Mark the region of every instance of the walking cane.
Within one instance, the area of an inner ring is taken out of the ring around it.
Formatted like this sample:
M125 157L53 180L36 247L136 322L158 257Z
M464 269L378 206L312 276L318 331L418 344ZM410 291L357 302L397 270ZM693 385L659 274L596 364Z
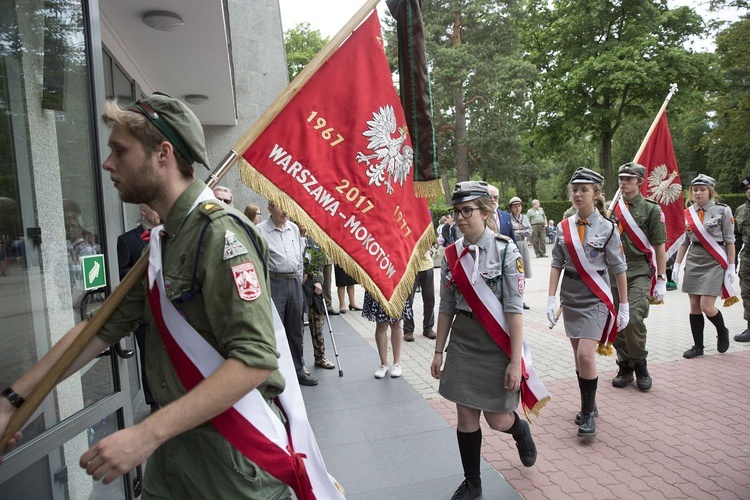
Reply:
M39 383L34 388L21 406L12 414L5 431L0 440L0 454L4 451L10 438L19 431L100 329L132 289L146 273L148 266L148 247L145 252L101 306L96 315L90 319L67 349ZM209 176L206 183L209 187L215 186L237 161L242 153L252 144L323 64L331 57L350 34L375 8L380 0L368 0L346 24L324 47L284 90L240 139L222 161Z
M325 314L331 340L333 349L335 354L336 364L339 368L338 373L339 373L339 377L343 377L343 371L341 368L338 351L337 350L336 345L328 312L327 307L324 307Z

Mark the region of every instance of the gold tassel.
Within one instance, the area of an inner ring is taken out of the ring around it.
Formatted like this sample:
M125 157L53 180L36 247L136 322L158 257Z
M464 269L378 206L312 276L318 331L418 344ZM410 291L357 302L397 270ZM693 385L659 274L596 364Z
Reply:
M341 267L353 278L368 291L383 308L388 316L399 319L403 314L404 305L412 290L416 275L419 270L419 258L413 257L424 255L436 240L433 224L428 224L412 252L412 256L400 282L396 287L389 302L362 267L358 264L332 239L320 227L292 198L282 191L261 174L248 162L244 158L240 158L239 171L239 177L242 182L269 200L273 201L293 219L303 226L329 257Z
M651 305L662 305L664 304L664 300L659 301L655 301L653 297L651 297L650 296L649 301Z
M422 198L427 198L429 202L444 199L444 191L441 179L437 179L429 181L414 181L414 190L415 196Z
M551 401L551 397L549 396L541 400L536 403L533 408L529 409L525 407L523 407L526 418L530 423L533 423L531 416L539 417L541 409L545 406Z
M740 301L740 299L736 296L732 296L726 299L725 299L723 303L723 307L729 307Z
M614 349L613 349L611 344L607 343L608 344L602 344L600 343L597 348L597 354L604 356L610 356L614 354Z

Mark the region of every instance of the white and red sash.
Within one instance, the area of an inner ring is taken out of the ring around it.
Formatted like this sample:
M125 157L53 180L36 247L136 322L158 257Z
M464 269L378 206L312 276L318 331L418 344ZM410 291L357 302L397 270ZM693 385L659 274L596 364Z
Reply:
M698 239L710 255L721 265L725 271L728 267L728 260L726 252L707 232L704 225L701 221L695 205L693 205L684 211L686 225ZM726 300L736 295L732 284L727 277L725 272L725 275L722 286L722 298Z
M656 253L654 248L648 238L635 221L621 196L614 208L614 212L622 226L623 230L629 237L638 250L644 253L651 264L653 272L651 279L651 283L649 296L653 297L656 280L657 268Z
M451 270L452 279L467 302L476 318L491 337L506 354L511 358L511 344L506 320L502 305L483 279L473 279L475 273L475 260L469 251L469 247L463 248L463 237L455 243L446 248L445 254L448 265ZM522 376L521 389L521 401L524 411L528 417L530 412L538 416L541 409L550 399L550 395L533 367L530 348L524 339L521 363Z
M613 343L617 334L616 313L610 286L593 267L586 257L584 250L577 233L577 223L580 217L572 216L562 221L561 225L563 236L563 241L578 274L587 286L609 310L609 315L599 342L605 347Z
M318 498L345 499L328 473L308 421L305 407L293 365L283 325L272 302L276 347L280 353L279 368L286 380L286 389L275 401L287 419L286 426L272 410L258 390L254 389L228 409L210 421L226 440L261 468L292 488L298 498L308 500ZM159 333L177 374L186 391L190 391L222 365L226 361L183 317L166 296L162 271L160 238L162 226L158 226L151 231L148 279L149 287L148 298ZM191 211L202 201L213 198L211 191L207 189L196 200Z

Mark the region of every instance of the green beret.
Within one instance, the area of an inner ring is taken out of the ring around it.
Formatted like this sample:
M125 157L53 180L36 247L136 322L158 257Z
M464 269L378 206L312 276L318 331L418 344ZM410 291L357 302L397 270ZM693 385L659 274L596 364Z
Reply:
M155 92L146 98L129 106L129 110L142 114L152 123L185 158L191 166L196 161L209 168L204 133L201 123L190 108L181 101L161 92Z

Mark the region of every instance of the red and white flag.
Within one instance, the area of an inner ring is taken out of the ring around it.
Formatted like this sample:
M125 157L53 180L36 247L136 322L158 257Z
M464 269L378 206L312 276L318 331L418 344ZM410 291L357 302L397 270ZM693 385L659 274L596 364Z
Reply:
M435 240L426 199L415 197L412 141L386 58L377 13L373 12L310 79L243 154L240 175L242 181L261 194L273 200L310 233L326 252L380 302L391 317L400 317L418 268L418 260Z
M666 111L661 116L641 155L633 160L645 167L647 171L645 181L641 186L641 194L659 203L665 218L667 232L666 253L668 258L675 253L685 231L683 190L668 124Z

